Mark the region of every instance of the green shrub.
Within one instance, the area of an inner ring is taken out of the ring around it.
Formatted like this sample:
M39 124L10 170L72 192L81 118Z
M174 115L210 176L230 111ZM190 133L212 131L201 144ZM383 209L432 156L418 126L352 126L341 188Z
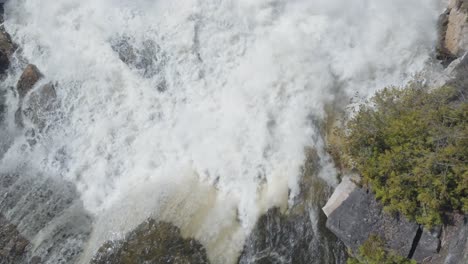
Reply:
M398 255L392 252L389 252L383 249L384 245L383 240L379 237L375 235L371 235L367 241L359 248L359 252L356 258L350 258L347 260L347 264L416 264L415 260L410 260L404 257Z
M388 88L376 94L370 105L363 105L352 120L348 121L345 148L353 163L362 176L364 184L368 184L380 199L387 211L401 213L409 218L427 226L442 224L443 213L456 210L468 212L468 173L467 169L468 139L468 106L462 92L450 87L443 87L430 91L414 84L405 89Z

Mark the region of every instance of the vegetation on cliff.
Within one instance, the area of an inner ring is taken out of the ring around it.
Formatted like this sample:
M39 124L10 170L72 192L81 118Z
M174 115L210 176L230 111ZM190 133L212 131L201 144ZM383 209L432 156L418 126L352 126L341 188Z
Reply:
M416 264L416 261L408 259L391 252L384 250L384 242L379 236L373 235L359 248L359 254L354 258L349 258L346 264Z
M468 212L468 172L467 168L468 146L468 104L463 90L446 86L432 90L417 84L412 84L405 89L387 88L376 94L370 104L363 105L353 118L347 124L343 152L350 157L351 163L363 177L363 183L370 186L387 211L401 213L410 219L427 226L441 224L445 213L453 211Z

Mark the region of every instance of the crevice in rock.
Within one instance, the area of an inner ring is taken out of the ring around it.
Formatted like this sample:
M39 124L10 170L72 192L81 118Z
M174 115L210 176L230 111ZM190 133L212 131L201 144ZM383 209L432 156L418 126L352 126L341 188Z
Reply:
M413 240L412 245L410 251L408 255L408 259L411 259L413 256L415 252L421 238L423 233L423 229L420 225L416 233L416 235Z

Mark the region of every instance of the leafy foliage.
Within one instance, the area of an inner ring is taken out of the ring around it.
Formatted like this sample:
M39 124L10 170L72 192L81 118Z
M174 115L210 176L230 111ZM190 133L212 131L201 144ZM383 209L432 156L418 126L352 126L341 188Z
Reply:
M416 264L415 260L410 260L406 258L393 253L394 252L389 252L383 249L384 244L383 240L379 237L375 235L371 235L367 241L359 248L359 255L355 258L349 258L346 264Z
M376 195L383 203L386 210L392 212L400 212L409 218L427 226L441 224L444 212L460 210L468 213L468 172L467 168L468 146L468 106L462 91L449 87L443 87L430 91L426 88L412 85L406 89L388 88L376 94L371 104L362 106L353 119L348 122L345 148L363 178L364 183L370 185Z

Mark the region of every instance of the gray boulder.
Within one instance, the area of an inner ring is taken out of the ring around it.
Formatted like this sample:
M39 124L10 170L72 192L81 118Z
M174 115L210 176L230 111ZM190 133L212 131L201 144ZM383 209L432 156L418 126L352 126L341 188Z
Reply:
M357 188L351 189L345 189L348 193L346 198L336 205L334 210L328 212L328 219L326 225L334 234L344 242L346 246L356 253L361 245L372 235L377 235L383 238L386 243L386 248L394 251L402 256L410 256L412 249L414 240L419 230L419 225L415 224L400 216L393 216L383 212L382 207L375 198L373 194L368 190ZM342 193L334 193L334 197L338 195L343 196Z

